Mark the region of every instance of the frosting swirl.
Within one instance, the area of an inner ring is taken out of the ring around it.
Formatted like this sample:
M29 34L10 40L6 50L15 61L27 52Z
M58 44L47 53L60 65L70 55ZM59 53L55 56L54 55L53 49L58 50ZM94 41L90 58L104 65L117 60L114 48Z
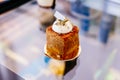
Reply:
M67 19L62 20L58 19L53 23L52 29L56 32L60 34L70 33L68 32L72 31L73 26L71 22Z

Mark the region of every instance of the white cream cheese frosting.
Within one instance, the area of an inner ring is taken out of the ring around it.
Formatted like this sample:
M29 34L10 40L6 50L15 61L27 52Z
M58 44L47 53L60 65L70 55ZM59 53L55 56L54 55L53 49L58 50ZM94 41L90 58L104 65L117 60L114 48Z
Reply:
M70 33L68 32L72 31L73 26L71 22L68 20L63 20L65 21L60 20L56 20L53 24L52 29L56 32L60 34L63 33Z
M73 27L72 23L61 14L58 12L56 12L54 16L58 19L54 22L52 27L53 31L57 32L57 33L61 34L70 33L68 32L72 31Z

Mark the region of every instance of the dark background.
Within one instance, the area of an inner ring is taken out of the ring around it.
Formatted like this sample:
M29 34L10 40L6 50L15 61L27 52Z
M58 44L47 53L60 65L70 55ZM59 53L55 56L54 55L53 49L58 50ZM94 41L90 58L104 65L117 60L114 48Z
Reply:
M4 13L12 9L16 8L25 3L31 0L9 0L11 1L6 1L0 2L0 14Z

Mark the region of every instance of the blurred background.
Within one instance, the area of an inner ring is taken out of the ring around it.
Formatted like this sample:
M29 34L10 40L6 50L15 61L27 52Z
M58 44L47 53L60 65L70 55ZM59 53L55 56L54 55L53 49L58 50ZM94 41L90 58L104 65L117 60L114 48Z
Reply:
M64 0L11 0L0 0L0 80L120 80L120 62L119 64L120 58L120 0ZM80 30L79 35L80 44L81 48L81 53L77 59L70 61L59 61L51 59L44 55L44 46L46 42L46 33L45 31L48 26L52 25L55 20L54 13L56 11L58 11L69 19L74 25L78 26Z

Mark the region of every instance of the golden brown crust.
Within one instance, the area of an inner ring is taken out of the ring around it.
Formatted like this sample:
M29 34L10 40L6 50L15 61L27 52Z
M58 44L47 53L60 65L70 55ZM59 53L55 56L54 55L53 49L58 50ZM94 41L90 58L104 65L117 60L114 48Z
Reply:
M79 29L75 26L74 26L72 31L68 33L64 34L60 34L53 31L52 28L53 27L48 27L46 30L47 45L46 48L48 53L46 54L48 54L56 59L62 60L69 59L73 58L77 55L79 47L79 34L78 36Z

